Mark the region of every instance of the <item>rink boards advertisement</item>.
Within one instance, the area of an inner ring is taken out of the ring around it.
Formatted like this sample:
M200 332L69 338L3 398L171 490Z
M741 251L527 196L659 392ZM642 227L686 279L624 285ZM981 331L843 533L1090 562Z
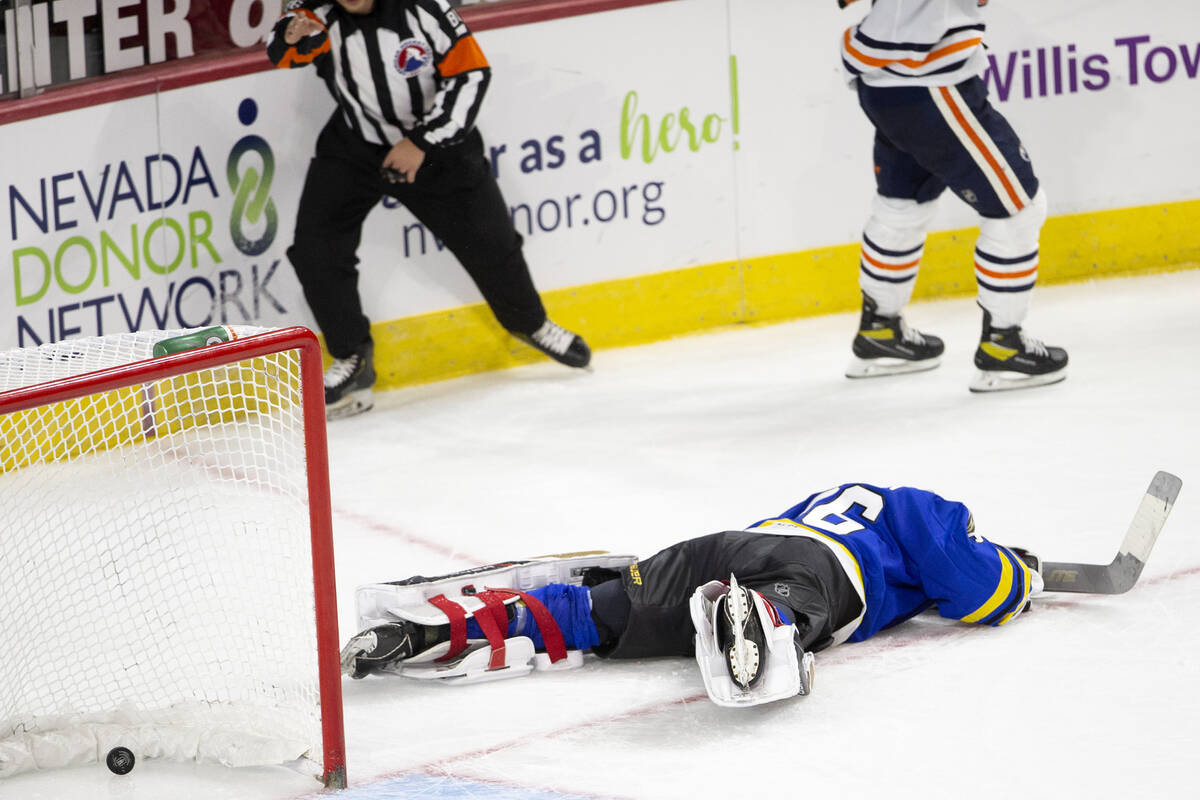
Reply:
M740 320L783 318L851 307L857 298L857 240L873 189L870 161L872 133L840 71L838 36L866 10L765 0L680 0L478 33L495 74L479 125L539 289L556 321L585 330L593 346L628 344ZM315 73L270 71L5 125L4 242L0 272L0 348L131 330L233 324L314 324L286 256L307 161L333 104ZM1051 219L1043 236L1043 281L1135 268L1200 261L1195 232L1200 179L1190 165L1200 113L1200 9L1182 0L1132 7L1120 2L1062 2L1050 10L1034 0L1008 0L988 7L988 83L993 103L1019 131L1049 198ZM385 199L369 216L359 252L362 292L384 363L383 385L431 379L528 359L478 306L480 297L452 256L404 209ZM977 224L968 206L945 197L927 251L917 296L972 290L970 267L952 263L964 245L958 232ZM1113 237L1100 256L1079 246L1096 228ZM422 365L404 361L404 352L424 353ZM454 362L448 372L424 363Z

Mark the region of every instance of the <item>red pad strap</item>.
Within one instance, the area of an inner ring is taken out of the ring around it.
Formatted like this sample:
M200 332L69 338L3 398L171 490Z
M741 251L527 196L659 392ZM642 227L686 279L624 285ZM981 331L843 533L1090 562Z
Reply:
M450 647L447 653L434 661L443 662L453 659L467 647L466 624L466 614L462 606L449 599L443 593L428 599L428 602L443 612L449 620L450 628Z
M564 638L558 625L549 611L541 601L532 595L518 590L504 588L500 589L488 589L491 592L517 595L529 610L542 637L552 664L566 658L566 650Z
M492 652L489 664L489 669L498 669L505 666L505 644L508 623L507 614L503 598L496 593L485 591L474 595L485 604L485 608L476 611L473 615L491 646Z

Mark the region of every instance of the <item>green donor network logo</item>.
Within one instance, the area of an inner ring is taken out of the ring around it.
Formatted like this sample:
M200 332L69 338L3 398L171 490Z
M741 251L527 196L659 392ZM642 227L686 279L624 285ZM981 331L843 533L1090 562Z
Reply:
M261 136L250 134L240 139L231 150L227 164L227 178L235 196L230 221L231 238L238 250L247 255L259 255L272 244L277 230L277 211L269 194L274 172L274 156L268 144ZM255 122L258 112L254 99L246 98L239 104L238 117L243 124L249 126ZM244 232L244 226L257 226L265 217L265 228L258 239L250 239ZM257 154L262 166L261 175L254 165L255 158L247 159L252 163L239 171L249 152Z

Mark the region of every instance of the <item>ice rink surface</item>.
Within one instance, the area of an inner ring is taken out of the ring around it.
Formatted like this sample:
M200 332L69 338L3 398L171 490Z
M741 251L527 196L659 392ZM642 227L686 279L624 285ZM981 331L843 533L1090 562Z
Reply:
M1070 352L1069 378L1060 385L986 396L967 392L980 313L970 298L912 305L908 322L947 340L943 365L933 372L855 382L842 377L858 315L840 314L770 326L742 327L640 347L598 352L590 375L547 363L378 395L375 411L329 425L342 642L355 632L353 592L357 584L441 573L508 558L591 548L648 556L679 539L743 526L783 510L812 492L849 481L922 487L969 505L984 537L1027 546L1051 560L1108 563L1156 469L1181 476L1184 488L1139 584L1125 596L1048 595L1010 626L980 629L927 614L869 640L820 652L813 695L749 709L721 709L708 702L693 662L686 658L616 663L589 658L579 670L462 687L432 686L394 677L343 682L350 787L338 798L754 798L804 796L827 798L1181 798L1196 793L1193 760L1200 744L1200 271L1038 288L1027 331ZM289 800L316 795L312 780L280 768L243 769L145 762L123 778L95 765L0 782L3 800Z

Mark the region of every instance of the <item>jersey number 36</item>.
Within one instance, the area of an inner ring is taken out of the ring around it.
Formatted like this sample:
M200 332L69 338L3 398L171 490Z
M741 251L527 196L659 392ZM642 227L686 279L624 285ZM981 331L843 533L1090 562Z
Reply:
M875 521L883 509L884 503L883 497L878 493L860 485L852 485L846 487L834 497L810 508L800 520L803 524L821 531L839 535L847 535L866 528L863 524L846 514L855 506L859 507L858 515L869 521Z

